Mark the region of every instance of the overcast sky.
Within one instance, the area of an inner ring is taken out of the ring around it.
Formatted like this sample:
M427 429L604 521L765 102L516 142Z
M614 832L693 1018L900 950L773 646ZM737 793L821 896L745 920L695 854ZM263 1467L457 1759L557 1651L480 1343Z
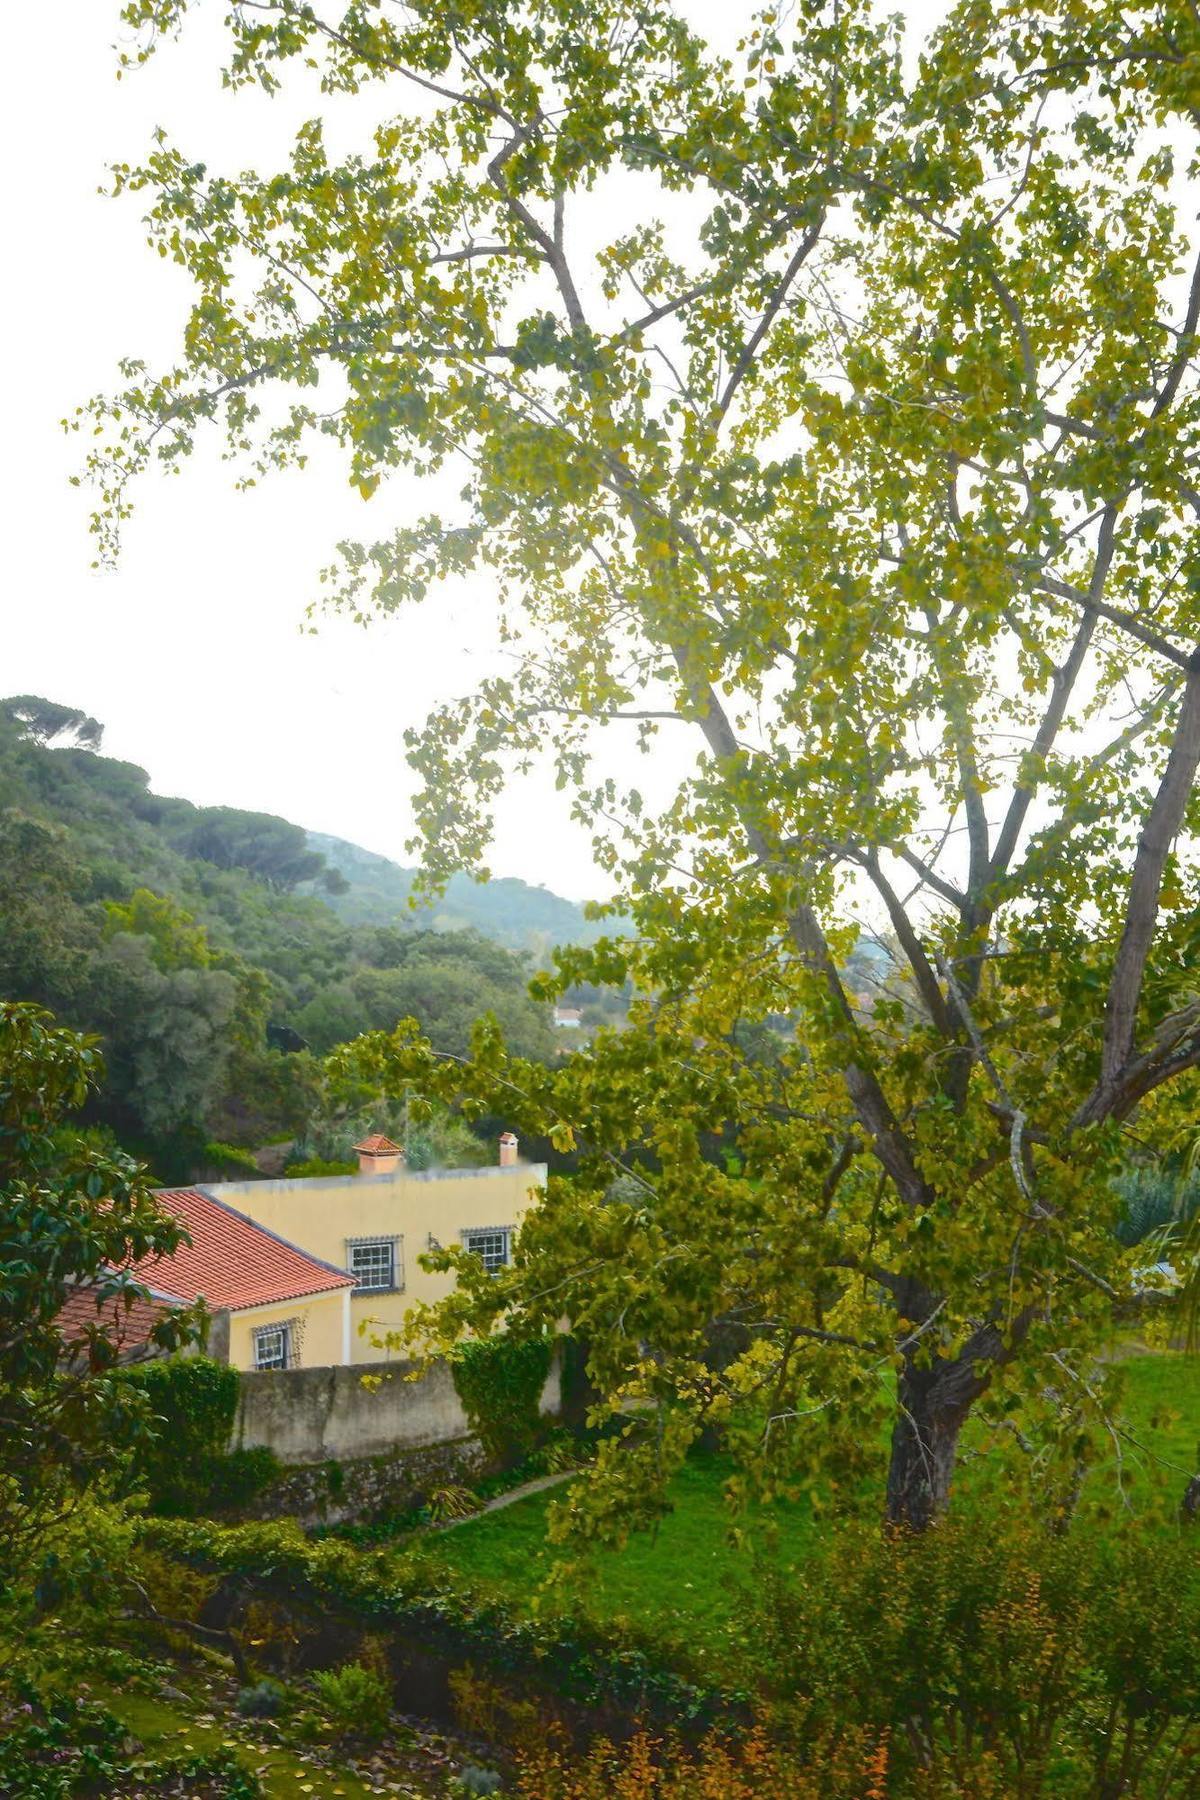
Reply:
M6 528L0 693L34 692L86 709L106 724L105 751L146 767L156 792L274 812L407 862L411 785L400 736L435 700L468 689L491 655L486 594L451 593L402 619L364 629L325 621L315 637L301 629L318 571L339 536L380 536L397 517L428 504L395 481L369 506L347 487L343 465L332 457L238 495L212 441L175 479L144 481L118 573L93 573L87 494L68 485L82 448L58 422L95 392L115 386L117 357L133 353L161 363L171 358L190 292L181 274L146 247L136 197L113 202L96 192L110 162L141 159L159 123L186 154L228 168L275 164L297 123L321 109L335 135L362 132L347 103L292 90L272 102L255 92L223 93L218 82L222 5L203 6L181 42L120 83L114 77L117 0L61 0L8 10L2 96L8 273L1 300L8 357L2 479ZM506 796L491 867L581 898L602 891L584 836L547 778L532 777Z

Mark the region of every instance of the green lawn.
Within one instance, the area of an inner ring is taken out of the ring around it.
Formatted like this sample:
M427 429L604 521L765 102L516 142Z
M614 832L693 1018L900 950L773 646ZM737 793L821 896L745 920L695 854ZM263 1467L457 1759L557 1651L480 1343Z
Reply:
M706 1662L731 1674L744 1664L754 1623L747 1600L754 1588L754 1544L769 1552L775 1566L801 1565L816 1532L826 1529L806 1504L778 1504L740 1521L752 1548L736 1548L729 1537L733 1521L721 1493L728 1466L716 1457L692 1458L672 1486L673 1509L653 1534L636 1535L622 1553L597 1555L579 1601L598 1620L652 1627L661 1642L703 1652ZM1200 1433L1200 1359L1166 1354L1131 1357L1124 1369L1127 1389L1122 1415L1131 1433L1176 1470L1164 1470L1134 1445L1123 1442L1122 1451L1133 1506L1167 1523L1182 1493L1184 1474L1196 1468ZM421 1541L417 1555L460 1587L493 1594L521 1612L532 1604L554 1556L546 1536L547 1513L556 1495L541 1492L501 1510ZM958 1503L970 1505L973 1492L991 1485L1004 1458L1021 1456L1002 1441L983 1456L965 1461ZM1098 1517L1113 1509L1115 1452L1106 1448L1088 1479L1083 1505ZM557 1603L543 1594L535 1602L545 1612Z
M672 1486L673 1509L652 1532L635 1534L621 1553L603 1552L594 1558L578 1596L591 1616L613 1623L652 1624L661 1642L687 1647L702 1644L723 1663L740 1661L748 1618L746 1602L754 1584L754 1551L734 1548L729 1537L734 1522L721 1491L729 1466L717 1458L697 1456L681 1472ZM558 1491L535 1494L502 1510L423 1541L419 1554L460 1586L497 1593L523 1609L528 1605L553 1563L555 1549L547 1543L547 1515ZM776 1556L791 1564L802 1561L815 1524L807 1505L781 1505L736 1522L760 1543L769 1523ZM555 1603L543 1595L538 1602L544 1611Z

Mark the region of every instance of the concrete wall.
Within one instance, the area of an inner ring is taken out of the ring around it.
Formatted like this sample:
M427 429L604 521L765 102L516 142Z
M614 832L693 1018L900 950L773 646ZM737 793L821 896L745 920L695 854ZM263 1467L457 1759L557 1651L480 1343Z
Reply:
M464 1228L517 1226L547 1178L544 1164L521 1164L458 1170L399 1171L394 1174L206 1184L206 1190L302 1249L342 1269L348 1265L350 1238L399 1237L404 1287L396 1292L351 1295L351 1360L355 1363L395 1362L397 1354L375 1346L370 1340L400 1326L409 1306L443 1298L453 1287L452 1276L428 1274L419 1267L418 1256L435 1245L457 1247ZM317 1357L304 1352L304 1366L316 1365ZM340 1348L330 1360L341 1362Z
M445 1444L469 1438L472 1430L458 1398L449 1364L437 1361L420 1377L412 1380L413 1364L397 1364L372 1372L367 1386L360 1371L347 1367L314 1368L244 1373L233 1446L268 1445L284 1464L301 1464L375 1457L403 1449ZM556 1353L541 1399L542 1413L557 1415L561 1406L559 1358Z

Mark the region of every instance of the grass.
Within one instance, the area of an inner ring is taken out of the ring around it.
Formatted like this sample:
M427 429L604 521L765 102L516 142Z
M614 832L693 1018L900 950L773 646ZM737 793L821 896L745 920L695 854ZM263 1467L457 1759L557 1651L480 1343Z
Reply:
M756 1547L778 1568L800 1568L817 1535L831 1528L805 1503L777 1503L738 1520L749 1548L738 1549L731 1541L732 1518L721 1491L730 1466L717 1457L694 1456L671 1487L672 1510L653 1533L634 1536L622 1552L592 1556L573 1601L596 1621L653 1630L660 1643L733 1680L753 1652ZM1135 1443L1121 1439L1122 1464L1131 1505L1140 1514L1168 1523L1200 1454L1200 1359L1168 1353L1130 1357L1122 1369L1127 1389L1121 1414ZM518 1611L551 1610L561 1601L537 1591L553 1565L554 1551L547 1538L547 1515L558 1492L534 1495L431 1538L423 1538L418 1554L431 1569L459 1587L493 1596ZM1116 1449L1108 1443L1089 1476L1082 1503L1091 1521L1106 1530L1105 1520L1126 1515L1116 1490ZM1005 1464L1021 1455L1002 1443L964 1467L957 1503L970 1506L974 1495L995 1486Z
M721 1491L731 1467L719 1457L698 1456L690 1460L671 1485L672 1510L652 1532L635 1534L620 1553L605 1552L590 1559L578 1594L587 1614L613 1625L652 1626L660 1643L682 1647L702 1645L730 1667L744 1650L748 1604L755 1584L753 1553L739 1553L729 1542L734 1522ZM547 1537L547 1514L561 1490L528 1496L505 1509L462 1524L421 1544L421 1558L457 1586L494 1593L525 1611L554 1564L555 1552ZM802 1561L816 1527L810 1507L780 1505L747 1520L760 1543L771 1526L775 1554L789 1564ZM554 1604L542 1597L543 1610Z
M244 1766L257 1772L267 1800L356 1800L364 1800L387 1789L368 1786L350 1771L329 1771L287 1748L246 1742L245 1735L234 1736L226 1725L187 1713L182 1706L129 1689L111 1689L94 1685L90 1696L105 1705L150 1752L193 1752L212 1755L223 1749L236 1751Z

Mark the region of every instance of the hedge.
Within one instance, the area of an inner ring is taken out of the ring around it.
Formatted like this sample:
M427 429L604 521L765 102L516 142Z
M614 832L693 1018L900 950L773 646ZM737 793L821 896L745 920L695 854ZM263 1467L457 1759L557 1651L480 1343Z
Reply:
M142 1541L171 1556L205 1570L253 1578L309 1602L338 1604L425 1642L441 1633L452 1633L464 1653L495 1668L531 1674L575 1703L591 1706L614 1705L630 1711L650 1709L677 1722L709 1722L741 1716L748 1700L744 1692L697 1685L664 1664L656 1638L624 1626L620 1631L574 1617L519 1617L494 1602L454 1591L416 1557L401 1565L389 1551L362 1551L334 1539L311 1541L294 1521L265 1521L225 1527L210 1521L147 1519L138 1527Z

